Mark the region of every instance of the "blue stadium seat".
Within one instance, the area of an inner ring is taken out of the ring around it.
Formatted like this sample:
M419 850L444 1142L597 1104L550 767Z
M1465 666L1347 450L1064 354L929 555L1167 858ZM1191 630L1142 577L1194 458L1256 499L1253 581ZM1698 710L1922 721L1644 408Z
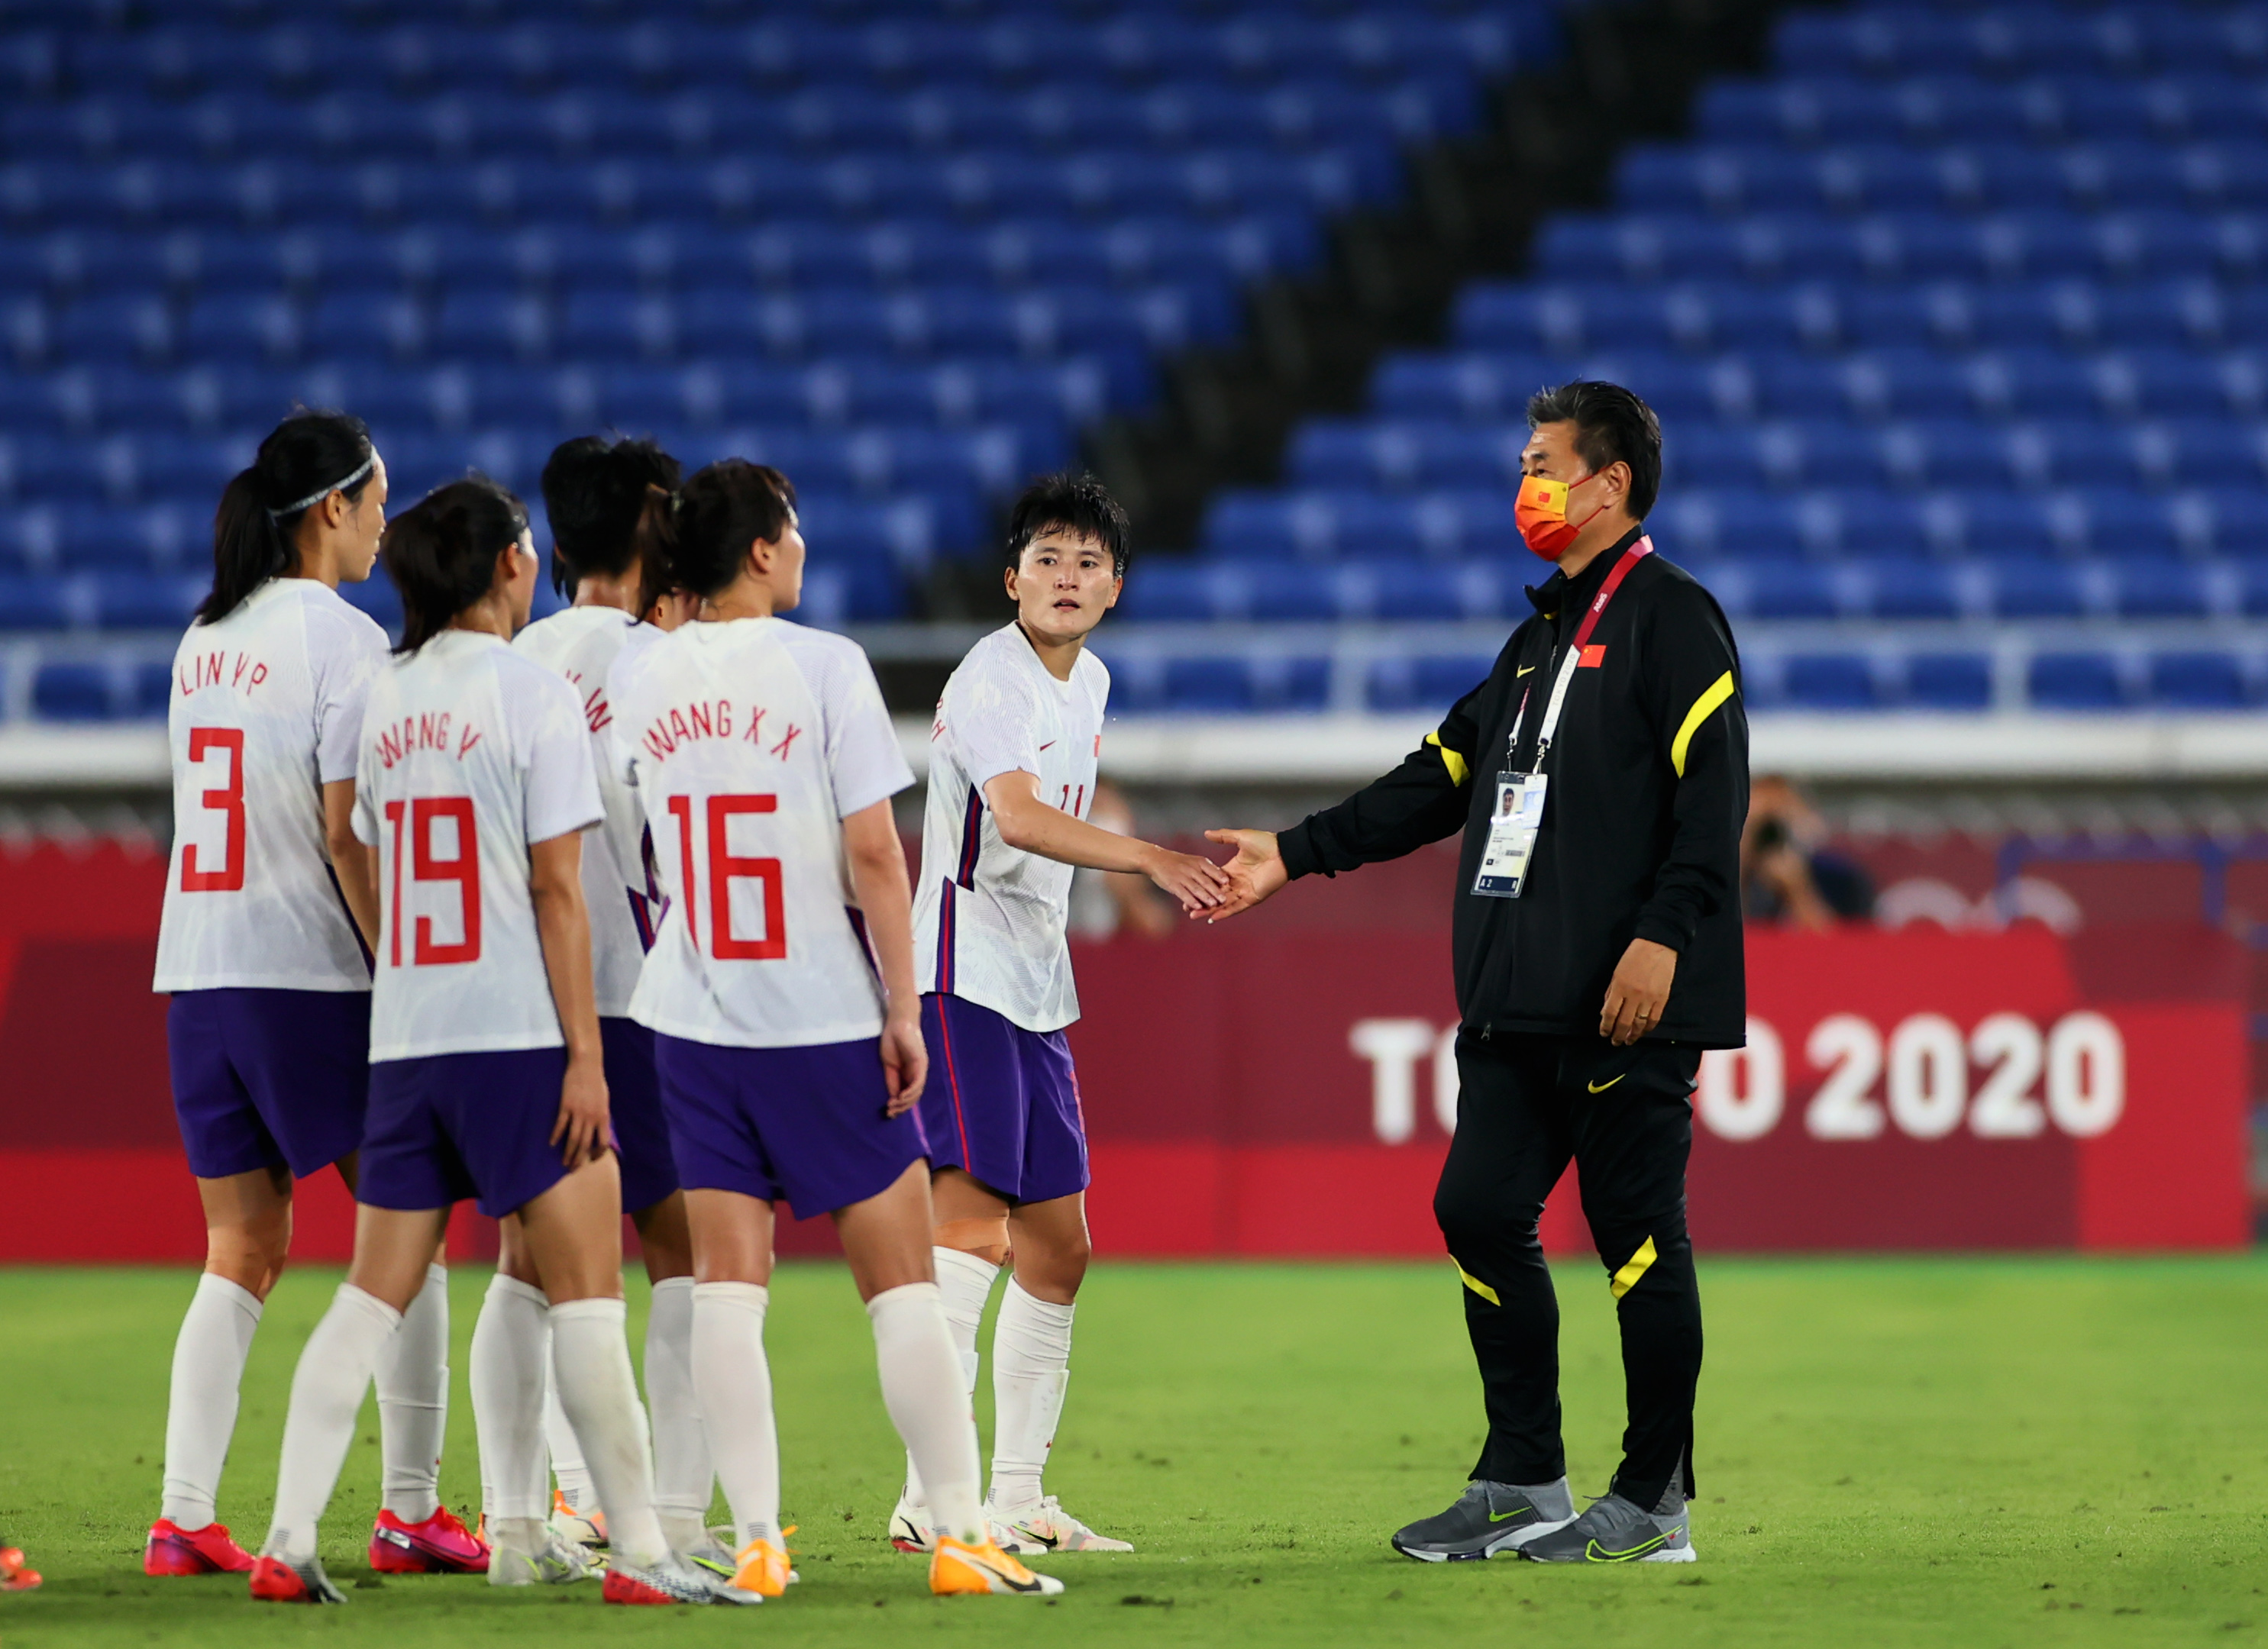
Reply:
M63 629L75 622L70 598L64 581L53 576L0 573L0 631L46 631Z
M1914 708L1938 710L1971 710L1987 708L1992 700L1991 660L1980 654L1928 652L1910 654L1905 660L1904 699Z
M2153 654L2148 666L2149 696L2154 703L2174 708L2200 710L2231 710L2245 707L2257 699L2257 683L2249 679L2239 659L2225 652L2198 651Z
M1379 659L1372 666L1366 684L1366 700L1372 709L1387 713L1417 710L1442 713L1485 680L1494 661L1486 655L1426 655L1415 658L1392 657Z
M1881 703L1881 695L1872 666L1866 658L1852 655L1798 653L1784 660L1781 681L1786 701L1797 708L1837 710L1872 710Z
M2059 710L2095 710L2123 708L2130 700L2127 688L2117 661L2107 653L2046 652L2032 658L2028 673L2028 694L2033 705Z

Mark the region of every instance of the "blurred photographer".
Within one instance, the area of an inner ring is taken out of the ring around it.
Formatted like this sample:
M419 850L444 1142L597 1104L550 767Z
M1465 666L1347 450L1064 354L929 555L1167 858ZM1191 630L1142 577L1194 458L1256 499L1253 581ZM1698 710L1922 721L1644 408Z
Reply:
M1827 931L1843 921L1869 921L1874 915L1874 890L1869 874L1853 860L1824 848L1830 828L1792 781L1778 776L1758 776L1752 780L1749 806L1741 844L1741 887L1742 912L1751 921L1785 924L1814 931Z

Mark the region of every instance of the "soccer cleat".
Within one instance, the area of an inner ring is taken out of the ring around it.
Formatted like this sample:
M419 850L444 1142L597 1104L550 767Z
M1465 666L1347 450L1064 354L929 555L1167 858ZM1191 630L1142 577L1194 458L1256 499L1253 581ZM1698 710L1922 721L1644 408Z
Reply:
M730 1546L725 1543L731 1537L731 1530L704 1528L698 1541L690 1545L675 1549L678 1556L689 1563L729 1582L738 1569L738 1562Z
M649 1567L609 1565L603 1582L602 1600L610 1604L655 1606L725 1603L750 1606L762 1602L762 1595L725 1583L720 1578L672 1557Z
M0 1546L0 1592L21 1592L35 1589L42 1584L41 1573L26 1566L26 1561L20 1549Z
M1535 1561L1552 1563L1690 1563L1698 1560L1690 1536L1689 1512L1681 1496L1675 1498L1675 1509L1650 1513L1617 1493L1609 1493L1561 1528L1522 1546L1521 1556Z
M794 1576L784 1546L760 1537L743 1547L738 1555L737 1565L729 1583L732 1587L766 1598L776 1598L783 1595Z
M596 1510L585 1513L571 1506L562 1491L555 1490L551 1523L565 1538L589 1548L604 1549L609 1544L603 1511Z
M1407 1557L1427 1562L1480 1560L1517 1550L1573 1521L1572 1500L1564 1477L1552 1484L1525 1487L1477 1481L1470 1483L1456 1502L1442 1513L1404 1527L1391 1537L1392 1547Z
M990 1539L978 1545L940 1534L935 1539L929 1579L933 1595L980 1594L989 1594L1033 1596L1058 1594L1064 1591L1062 1581L1034 1572Z
M215 1521L192 1532L181 1529L172 1519L162 1518L151 1527L145 1544L144 1572L149 1576L174 1577L220 1572L248 1572L254 1566L254 1557L233 1541L227 1528Z
M489 1584L497 1587L571 1584L600 1572L604 1563L541 1520L530 1519L520 1524L499 1519L497 1532L491 1544L488 1575Z
M902 1495L890 1518L887 1538L894 1548L901 1552L927 1554L934 1550L934 1536L927 1520L927 1508L910 1502Z
M391 1511L381 1509L377 1515L367 1552L371 1568L379 1573L485 1573L490 1569L490 1550L485 1540L469 1531L445 1505L423 1523L407 1524Z
M1012 1554L1084 1551L1133 1551L1130 1543L1101 1535L1064 1510L1055 1496L1049 1495L1020 1509L1006 1511L986 1505L988 1533L1003 1551Z
M319 1604L344 1604L346 1598L328 1579L319 1558L311 1557L303 1564L292 1564L284 1558L263 1555L255 1560L251 1569L250 1593L254 1601Z

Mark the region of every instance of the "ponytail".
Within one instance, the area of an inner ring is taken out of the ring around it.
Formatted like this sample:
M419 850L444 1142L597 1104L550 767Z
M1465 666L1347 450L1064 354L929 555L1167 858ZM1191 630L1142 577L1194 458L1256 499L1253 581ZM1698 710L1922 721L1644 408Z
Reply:
M668 583L706 599L716 595L738 579L753 543L779 541L794 515L797 497L792 483L778 469L729 458L706 467L689 478L677 497L668 541Z
M298 564L296 533L306 512L335 490L357 503L375 471L375 452L363 421L340 412L299 410L286 417L261 443L253 465L229 481L214 520L214 582L196 612L195 622L214 623L225 617L269 579L295 573Z
M381 539L380 557L401 599L405 615L403 637L394 651L411 654L490 593L494 585L497 556L527 532L526 507L506 488L476 473L438 488L388 524Z

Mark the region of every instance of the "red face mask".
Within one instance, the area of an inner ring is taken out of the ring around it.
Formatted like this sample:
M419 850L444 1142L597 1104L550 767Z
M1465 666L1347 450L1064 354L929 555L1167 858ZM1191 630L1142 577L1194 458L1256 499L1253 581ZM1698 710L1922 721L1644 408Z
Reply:
M1594 510L1580 522L1569 521L1565 510L1572 491L1600 477L1597 472L1571 484L1532 475L1523 478L1515 500L1515 522L1526 544L1539 557L1556 563L1600 510Z

